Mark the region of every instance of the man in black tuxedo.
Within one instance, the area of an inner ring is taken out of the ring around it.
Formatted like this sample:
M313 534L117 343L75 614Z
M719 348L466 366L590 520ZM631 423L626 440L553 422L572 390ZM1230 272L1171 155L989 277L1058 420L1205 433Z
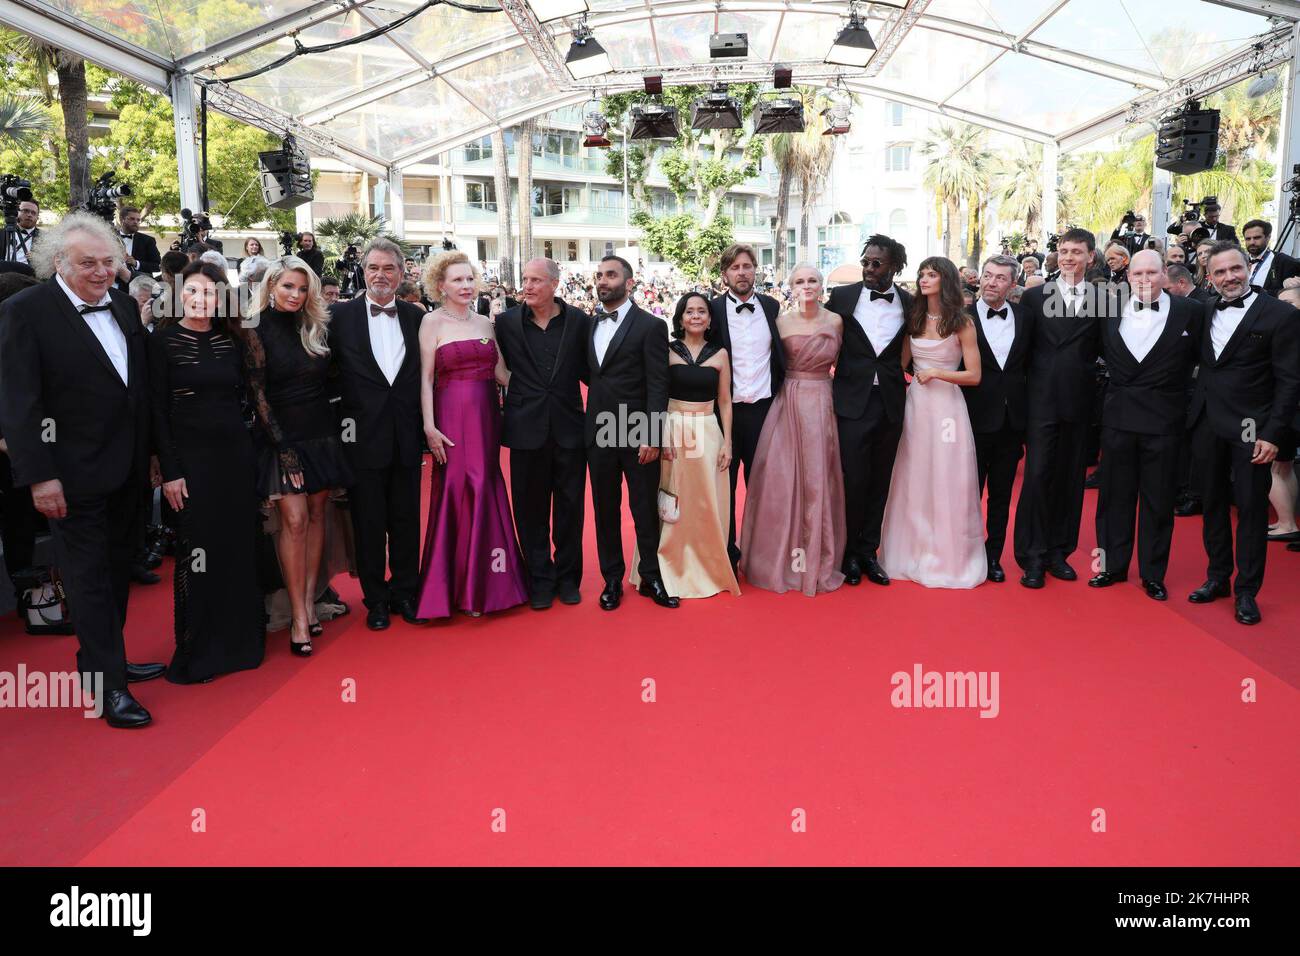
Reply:
M1280 292L1286 279L1300 276L1300 262L1282 252L1269 249L1272 227L1267 221L1256 219L1248 222L1243 226L1242 235L1250 261L1249 281L1251 285L1274 297Z
M1216 202L1205 204L1202 209L1203 213L1202 227L1206 230L1206 236L1201 237L1216 241L1225 241L1235 244L1239 244L1238 237L1234 226L1220 222L1221 206ZM1199 238L1196 242L1203 241Z
M666 323L634 305L630 297L635 284L631 264L618 256L602 258L595 279L597 297L603 308L595 317L588 340L589 387L584 434L590 472L599 561L605 584L599 606L610 611L620 606L625 565L621 532L621 487L626 477L639 557L640 592L664 607L678 607L679 599L668 594L661 577L657 557L659 537L658 497L660 448L669 437L663 433L668 399L668 347Z
M1241 624L1258 624L1260 615L1255 598L1263 582L1272 466L1300 400L1300 317L1290 305L1254 291L1249 284L1249 261L1244 249L1222 241L1210 249L1208 274L1220 298L1206 309L1206 327L1202 340L1197 385L1188 415L1202 480L1203 538L1208 560L1207 581L1188 596L1193 603L1206 603L1227 595L1234 565L1230 505L1237 506L1235 616Z
M31 253L40 232L37 226L40 209L39 203L33 199L21 201L18 205L15 226L5 226L0 233L0 258L6 261L28 264Z
M1185 444L1186 396L1204 322L1204 308L1194 301L1165 293L1166 272L1160 253L1145 249L1134 256L1129 269L1131 296L1122 303L1122 311L1101 321L1102 350L1110 376L1103 409L1101 444L1103 458L1096 515L1097 542L1101 552L1100 571L1087 583L1101 589L1127 580L1137 522L1139 575L1147 595L1162 602L1168 598L1164 580L1172 541L1181 447Z
M139 231L140 221L140 209L133 207L122 207L119 211L119 236L125 249L125 267L129 271L124 280L129 283L131 275L142 273L152 276L161 269L161 256L154 238ZM119 272L119 280L123 276Z
M890 580L876 559L883 516L902 426L906 385L901 363L905 316L912 298L894 284L895 277L906 265L906 251L900 243L883 235L872 235L864 247L861 261L863 281L832 290L827 308L843 317L844 334L833 383L833 394L845 487L847 544L842 568L847 584L858 585L864 573L875 584L888 585Z
M725 249L721 258L722 279L729 291L710 300L710 325L714 338L728 352L732 376L732 438L733 456L730 466L730 520L727 545L733 569L737 568L741 554L736 542L736 491L742 464L748 488L758 442L769 408L784 379L785 367L784 352L776 325L780 305L775 299L755 290L756 254L750 245L734 244Z
M1024 453L1027 414L1027 374L1033 330L1025 310L1011 305L1005 298L1014 284L1019 265L1014 258L999 255L985 261L981 275L979 300L967 310L974 320L981 357L982 376L979 385L963 388L975 441L978 479L981 494L987 481L988 489L986 548L989 580L998 584L1006 580L1000 561L1005 542L1011 497L1018 464Z
M525 264L522 274L524 304L501 312L495 323L497 340L510 375L504 408L502 444L510 449L511 496L517 532L529 571L531 608L542 611L552 606L557 591L563 604L579 604L582 572L582 540L585 515L586 461L583 406L579 382L589 380L588 353L591 318L556 295L561 273L555 261L541 257Z
M403 255L398 245L378 237L367 246L362 260L366 278L366 295L330 306L329 336L332 358L340 371L342 436L357 481L349 490L349 504L355 537L358 569L370 630L388 628L391 610L413 625L426 623L417 613L422 445L421 364L418 336L424 310L394 297L402 276ZM391 569L391 579L385 580L385 564Z
M102 674L102 710L111 727L140 727L151 723L151 715L130 694L127 683L161 676L163 664L133 665L127 662L123 635L141 486L148 476L150 428L145 336L134 301L110 289L123 258L121 245L110 226L89 213L73 213L42 237L32 252L37 268L58 270L52 279L10 297L0 308L0 431L5 437L17 487L30 485L34 506L49 519L57 557L79 641L78 669L91 684Z
M1147 231L1147 222L1144 215L1135 215L1131 225L1126 221L1122 221L1120 226L1113 231L1110 241L1121 243L1131 256L1146 248L1152 237Z
M1078 576L1066 560L1077 546L1082 511L1088 436L1096 397L1100 318L1118 312L1114 294L1105 286L1085 283L1085 274L1093 258L1095 239L1091 232L1075 228L1060 236L1057 250L1059 279L1025 291L1020 304L1033 326L1028 388L1029 415L1026 434L1026 462L1015 522L1014 545L1016 560L1023 570L1021 584L1030 588L1043 588L1045 572L1061 580L1074 581Z

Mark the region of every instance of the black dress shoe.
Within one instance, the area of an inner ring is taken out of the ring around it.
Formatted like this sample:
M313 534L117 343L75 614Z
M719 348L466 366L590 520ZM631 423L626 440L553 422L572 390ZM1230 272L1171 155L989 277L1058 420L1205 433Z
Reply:
M103 715L110 727L119 728L134 728L143 727L151 723L151 715L143 706L139 704L127 690L109 690L104 692Z
M677 597L669 595L662 581L656 578L642 581L638 588L638 593L651 598L660 606L668 608L679 608L680 601Z
M561 584L559 588L559 596L562 603L566 605L578 605L581 601L581 594L577 585L569 584Z
M1287 545L1286 550L1296 552L1300 552L1300 542L1294 542Z
M1166 601L1168 596L1167 590L1163 582L1154 580L1148 580L1144 579L1142 583L1145 591L1150 598L1159 601Z
M134 664L128 661L126 665L126 678L128 682L141 682L151 680L162 676L166 670L166 665L162 663Z
M150 570L141 563L132 567L131 572L131 580L137 583L147 585L156 584L161 581L160 576Z
M1258 607L1253 595L1249 594L1237 594L1235 600L1235 617L1238 622L1247 625L1252 625L1260 623L1261 617Z
M1041 565L1034 565L1024 570L1020 582L1024 587L1032 589L1039 589L1043 588L1045 583L1044 576L1044 571Z
M429 619L419 617L415 603L409 598L390 599L389 604L390 611L399 614L406 623L414 625L423 625L428 623Z
M618 608L620 604L622 595L622 586L620 582L616 581L607 581L599 599L599 604L602 609L607 610L612 610Z
M387 629L390 625L390 616L387 604L381 604L369 609L367 614L366 625L369 629L377 631Z
M537 592L530 596L529 606L535 610L546 610L552 607L554 600L554 595L549 592Z
M860 584L863 573L861 565L856 557L850 556L844 559L842 567L842 572L844 575L846 584L855 586Z
M998 561L994 560L989 562L988 567L987 580L996 583L1003 583L1006 579L1005 572Z
M1175 515L1181 517L1192 516L1201 514L1203 510L1200 499L1190 498L1186 498L1176 503L1174 511Z
M889 578L875 557L870 557L864 562L863 567L867 579L873 583L884 586L890 584Z
M1068 581L1073 581L1077 579L1077 574L1071 566L1062 558L1058 558L1048 563L1046 569L1049 574L1061 580Z
M1127 581L1127 575L1116 572L1110 572L1102 571L1087 581L1089 587L1100 588L1107 587Z
M1230 586L1225 582L1208 580L1198 588L1189 594L1188 600L1193 603L1209 603L1218 598L1230 596Z

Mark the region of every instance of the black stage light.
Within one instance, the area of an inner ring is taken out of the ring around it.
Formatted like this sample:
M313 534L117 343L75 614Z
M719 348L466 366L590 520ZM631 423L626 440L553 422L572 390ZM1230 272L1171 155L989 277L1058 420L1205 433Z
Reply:
M656 95L662 94L663 90L663 78L661 74L656 76L648 76L644 77L644 90L647 94Z
M722 58L747 57L748 53L747 33L719 33L710 35L710 58Z
M866 66L876 47L857 8L857 3L851 4L849 21L839 34L825 60L827 64L861 68Z
M742 125L740 104L736 99L728 95L725 86L717 85L709 93L696 99L692 109L692 128L696 130L729 129L740 129Z
M793 83L793 72L792 68L783 64L777 64L774 71L774 80L773 85L775 89L787 89L792 87Z
M679 134L677 109L660 104L647 104L643 106L633 106L631 110L633 125L629 138L634 140L639 139L654 139L658 138L675 139Z
M580 26L573 34L574 38L566 58L566 66L575 79L581 80L612 72L612 65L608 55L602 46L597 42L589 29Z
M803 104L800 100L785 97L759 101L755 109L754 116L754 134L770 134L792 132L801 132L805 129Z

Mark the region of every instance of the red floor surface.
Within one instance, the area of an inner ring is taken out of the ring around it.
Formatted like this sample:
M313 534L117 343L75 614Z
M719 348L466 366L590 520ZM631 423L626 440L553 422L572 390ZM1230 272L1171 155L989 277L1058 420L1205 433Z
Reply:
M193 865L282 864L1294 865L1300 861L1295 815L1300 769L1295 758L1300 711L1300 556L1272 544L1257 628L1234 623L1230 600L1198 608L1184 598L1204 577L1199 518L1178 519L1167 604L1150 601L1134 583L1099 592L1085 587L1095 492L1089 492L1076 581L1029 592L1012 581L963 592L865 584L813 599L745 589L668 612L629 592L617 613L602 612L590 517L583 604L414 628L399 622L380 635L365 630L356 580L336 581L355 613L327 626L310 661L289 655L286 631L272 635L264 667L200 686L136 685L156 724L140 732L115 731L69 710L3 710L0 756L8 780L0 792L0 864ZM895 709L890 677L919 663L928 671L998 671L1000 714L982 720L973 709ZM170 584L134 589L126 641L132 660L167 660L170 642ZM26 637L12 616L0 626L0 671L72 668L75 639ZM656 681L657 701L641 701L645 677ZM1257 703L1240 699L1247 677L1257 684ZM356 681L356 703L340 700L346 679ZM1095 809L1105 810L1106 832L1092 831ZM806 813L806 832L792 832L795 810ZM201 809L207 830L191 828Z

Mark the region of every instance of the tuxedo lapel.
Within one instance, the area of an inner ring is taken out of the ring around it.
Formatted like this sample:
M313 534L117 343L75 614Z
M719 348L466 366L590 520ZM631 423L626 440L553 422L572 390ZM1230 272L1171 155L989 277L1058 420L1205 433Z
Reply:
M635 304L619 324L612 339L608 344L603 361L600 366L602 372L606 368L617 350L621 345L628 334L635 317L636 309Z
M1017 306L1008 302L1006 307L1010 309L1014 325L1014 332L1012 346L1008 353L1007 365L1011 365L1014 357L1018 355L1028 346L1021 311Z
M1164 328L1144 360L1150 359L1157 355L1161 355L1170 347L1170 343L1175 341L1182 336L1187 327L1187 322L1176 314L1171 297L1168 307L1169 310L1165 320Z
M1253 327L1259 316L1263 299L1261 293L1255 293L1250 305L1225 345L1216 363L1221 365L1228 361ZM1210 342L1211 337L1207 329L1206 341ZM1211 343L1211 357L1213 347Z
M1128 347L1120 331L1120 325L1122 321L1122 316L1109 316L1102 320L1106 323L1107 333L1115 344L1115 357L1121 360L1125 364L1132 366L1141 365Z
M374 355L374 349L369 327L368 304L363 297L355 300L358 304L355 310L357 314L359 347L362 353L361 359L376 380L386 385L390 384Z
M559 311L556 318L563 319L563 324L556 360L552 366L550 375L548 379L548 384L552 383L558 370L565 352L565 344L570 336L578 334L576 330L571 328L575 323L571 322L567 312L567 305L559 299ZM520 334L522 335L524 331L521 325ZM522 308L520 312L522 324ZM536 364L536 360L533 356L534 364Z
M75 337L79 338L95 356L103 367L112 377L115 382L125 388L127 387L98 338L94 333L89 324L73 305L71 301L54 280L51 280L51 292L58 301L61 313L72 329ZM113 317L121 328L121 320L114 310ZM128 335L128 370L130 365L129 350L130 339Z
M413 360L418 369L420 363L419 330L423 316L412 314L405 318L402 313L404 311L399 308L399 324L402 331L405 347L404 364Z

